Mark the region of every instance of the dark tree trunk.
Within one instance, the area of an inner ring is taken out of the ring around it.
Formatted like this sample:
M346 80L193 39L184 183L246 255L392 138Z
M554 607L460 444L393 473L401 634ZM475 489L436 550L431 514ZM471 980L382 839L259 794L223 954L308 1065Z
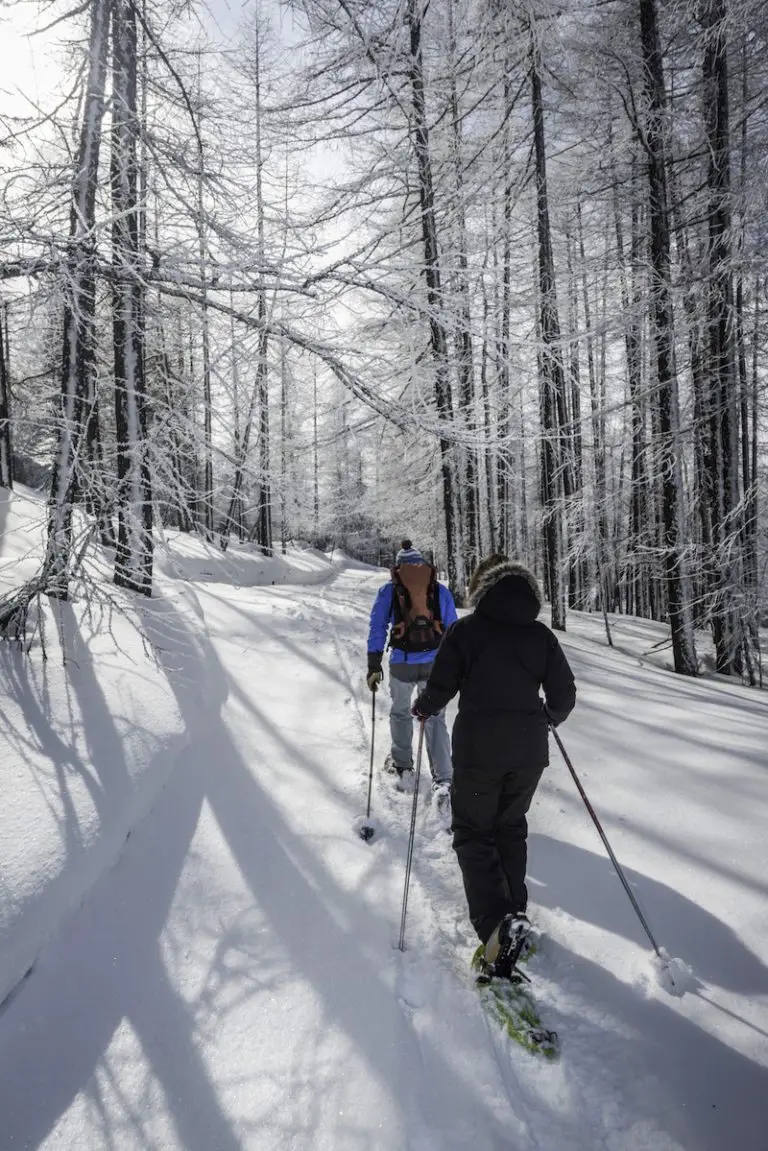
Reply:
M422 0L407 0L406 17L410 38L410 77L413 118L412 122L413 142L417 161L424 256L424 268L430 316L430 334L434 371L435 402L439 418L444 427L452 421L453 410L448 362L448 343L443 311L443 298L426 106L421 42L422 22ZM448 582L455 595L463 599L463 587L459 587L459 534L457 529L451 442L441 433L440 446L443 503L447 556Z
M600 607L604 612L607 608L608 591L607 584L607 518L606 463L603 405L602 399L604 372L599 377L594 348L595 340L589 296L581 202L577 200L577 216L579 251L582 268L582 301L586 339L592 439L592 453L594 473L594 509L595 555L598 585L600 590Z
M642 389L642 356L640 322L641 298L640 275L642 249L640 208L633 194L631 217L630 254L627 260L617 186L614 181L614 217L624 322L625 349L631 432L629 515L627 578L627 611L643 617L649 615L647 522L648 516L645 417L645 402ZM636 184L633 162L633 193Z
M569 572L568 595L568 607L579 610L585 606L585 592L588 580L586 556L586 529L584 513L583 475L584 471L581 420L581 373L579 343L579 317L578 284L574 269L572 237L568 233L566 240L568 280L568 329L571 342L568 370L570 388L567 432L566 437L569 455L572 462L574 505L572 513L573 533L577 546L577 554L572 559Z
M533 44L531 55L531 80L536 176L537 204L539 324L541 346L539 355L540 401L542 428L542 499L544 511L544 540L547 582L550 595L552 628L565 631L565 606L560 570L562 562L562 545L559 500L561 469L560 435L562 414L566 409L566 386L561 347L559 318L549 214L543 108L538 51Z
M257 389L259 420L259 476L257 522L257 539L265 553L271 554L273 546L272 529L272 498L270 468L270 425L266 321L266 303L265 296L262 291L259 298L258 315L264 326L264 335L261 341L260 354L257 372Z
M132 0L113 0L113 89L111 179L113 215L112 235L113 253L113 327L118 494L118 533L114 574L115 584L146 595L151 595L153 550L151 485L146 439L147 423L139 249L139 217L137 145L139 133L137 110L137 53L136 12Z
M257 299L257 314L260 331L256 375L250 398L244 431L236 455L236 466L228 512L222 529L221 540L222 549L226 549L232 528L236 526L253 426L258 419L259 455L256 519L251 533L266 554L271 554L273 547L272 516L272 497L270 471L270 437L268 356L269 338L267 326L268 313L266 289L260 288ZM252 74L256 139L256 214L258 254L261 268L266 265L266 244L263 184L262 111L261 32L257 23L253 45Z
M13 466L11 424L10 366L8 327L8 308L6 303L0 312L0 486L13 489Z
M639 20L647 114L645 137L649 190L650 268L650 309L652 332L655 343L661 466L662 476L663 558L675 672L696 676L697 662L685 591L684 574L682 568L682 488L677 377L674 356L674 331L670 273L670 241L666 168L665 121L666 99L655 0L639 0Z
M451 133L457 241L455 280L458 305L455 339L456 343L459 402L465 428L472 436L475 431L475 379L467 232L464 177L462 166L462 126L457 86L457 51L454 21L454 0L450 0L448 11L450 46L450 91ZM478 502L478 468L477 449L471 441L462 451L462 488L464 497L463 554L463 569L466 574L473 571L479 559L480 545L480 528Z
M285 345L281 349L281 402L280 406L281 444L280 456L281 464L280 509L280 527L281 553L286 555L288 535L287 510L287 496L289 461L288 452L288 371Z
M734 307L731 226L731 196L728 79L725 0L706 0L701 14L705 32L703 67L709 168L708 177L708 254L706 363L709 435L709 473L706 477L711 516L714 578L712 620L717 670L727 674L742 670L742 638L734 602L734 590L740 579L735 512L739 502L738 413L733 338L736 317Z
M481 356L480 376L483 428L486 444L484 455L485 477L485 497L487 504L488 549L490 553L496 552L496 522L494 514L494 453L491 447L493 437L492 428L491 399L488 375L489 367L489 358L488 349L490 336L489 325L489 303L485 279L483 279L482 289L483 295L483 340Z
M319 535L319 513L320 509L319 490L319 468L318 445L318 401L317 378L317 366L315 361L313 367L313 520L316 542Z
M50 595L67 598L72 547L72 510L82 485L81 459L90 401L95 395L94 369L95 347L95 211L108 53L111 0L92 0L88 69L82 123L73 179L70 215L70 234L66 270L60 405L60 428L53 463L43 581Z
M255 382L252 389L243 433L238 445L232 491L227 515L222 528L221 539L222 550L226 549L232 529L236 524L237 511L241 498L251 437L257 409L261 414L268 401L266 382L268 339L265 325L260 336L259 351ZM260 478L258 495L257 518L253 533L260 544L268 553L271 549L271 523L269 499L269 488L265 490ZM260 414L260 435L265 435L264 416ZM266 443L268 444L269 427L267 414L266 425ZM266 462L268 467L269 458L268 452Z

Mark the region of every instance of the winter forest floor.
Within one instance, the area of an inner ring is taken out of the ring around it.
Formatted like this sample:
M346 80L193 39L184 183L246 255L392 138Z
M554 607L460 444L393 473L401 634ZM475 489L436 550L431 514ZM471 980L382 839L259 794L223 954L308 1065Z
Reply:
M765 1151L768 1146L768 703L764 695L726 682L676 679L646 656L665 629L639 620L616 620L616 650L608 650L600 618L572 615L564 643L578 680L579 704L561 734L656 934L668 951L692 966L697 989L675 999L658 987L642 932L556 750L530 817L532 913L546 938L531 968L543 1017L561 1036L562 1054L552 1065L508 1044L485 1018L467 970L474 943L449 838L436 821L423 780L405 953L396 950L411 800L377 772L373 802L377 833L369 845L355 835L367 786L371 702L362 677L368 608L383 575L308 554L269 566L241 556L219 569L190 543L162 562L156 597L143 611L143 624L162 666L145 657L130 620L111 618L111 632L93 638L88 617L75 607L50 640L49 662L2 647L0 871L0 975L17 934L40 932L34 915L56 926L0 1012L0 1150L115 1151L511 1151ZM6 528L0 560L23 565L25 520L0 512ZM76 859L97 860L81 895L61 878ZM129 796L131 825L113 830L114 852L100 846L99 828L117 826ZM385 695L377 716L377 765L387 752Z

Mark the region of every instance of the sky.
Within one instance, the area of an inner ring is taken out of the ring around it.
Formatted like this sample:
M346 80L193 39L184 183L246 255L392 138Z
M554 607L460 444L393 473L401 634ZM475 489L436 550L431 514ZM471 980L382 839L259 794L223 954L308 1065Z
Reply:
M20 115L46 103L61 73L55 61L55 44L67 38L66 22L42 34L37 32L68 7L60 0L45 7L36 0L0 0L0 125L6 115ZM277 0L207 0L198 9L201 22L213 39L225 39L232 35L246 14L258 6L270 14L276 28L281 27L287 37L292 20Z
M34 37L29 35L37 23L38 5L22 3L11 5L7 2L0 5L0 97L2 101L0 116L11 115L23 114L42 102L51 90L57 70L50 67L50 41L53 35Z

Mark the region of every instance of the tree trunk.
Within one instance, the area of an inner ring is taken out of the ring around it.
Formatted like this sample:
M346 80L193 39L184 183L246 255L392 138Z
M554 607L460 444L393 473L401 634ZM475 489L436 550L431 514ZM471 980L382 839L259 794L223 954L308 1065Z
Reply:
M317 366L316 359L313 363L313 520L316 545L319 537L319 511L320 507L319 494L319 469L318 446L318 400L317 377ZM377 469L378 467L378 455L377 457Z
M572 237L569 232L566 237L568 284L568 295L567 328L570 340L570 351L568 371L570 387L568 419L566 434L569 456L572 462L574 505L571 515L573 524L572 547L575 542L575 554L571 558L568 586L568 606L572 609L583 608L587 583L587 567L585 559L586 539L586 527L584 518L583 463L580 392L581 380L579 337L579 314L578 283L574 268Z
M501 554L508 554L512 538L510 499L512 484L512 455L511 432L512 425L510 375L511 299L511 243L512 207L510 125L512 94L509 54L507 52L503 91L504 140L503 145L503 207L501 312L497 356L498 360L497 381L498 434L497 467L498 542Z
M465 194L462 166L462 131L456 79L456 63L457 51L454 22L454 0L449 0L450 74L450 99L455 203L456 207L457 251L456 283L458 300L458 312L456 335L460 411L463 415L465 430L471 434L475 432L475 385L471 311ZM465 572L473 572L479 559L480 533L478 502L478 465L476 449L472 441L463 450L463 485L465 505L463 568Z
M8 330L8 305L4 304L0 313L0 486L13 489L13 468L11 424L10 375L10 364Z
M631 449L628 550L628 579L629 587L628 610L633 614L644 616L650 614L649 577L647 556L649 551L648 528L649 505L646 448L646 403L643 393L643 362L640 313L642 301L640 271L644 264L640 208L633 193L632 200L630 250L628 263L625 254L618 190L615 186L614 199L614 214L624 319L626 369L631 416ZM636 166L633 160L632 188L636 187Z
M236 461L240 459L241 429L240 390L240 378L234 314L230 314L230 343L232 362L233 418L233 443L234 457ZM245 539L245 511L242 493L239 493L232 511L232 523L241 542ZM234 296L230 291L230 308L234 311Z
M202 509L203 513L203 531L207 540L213 540L215 526L214 519L214 493L212 443L212 411L209 314L208 305L207 230L204 189L205 160L200 126L202 119L201 53L197 51L198 120L197 143L197 222L199 270L201 285L201 319L204 437Z
M153 550L151 485L146 440L147 404L145 387L139 247L139 217L137 144L139 132L137 112L137 55L136 12L132 0L113 0L113 89L111 178L113 217L112 234L113 256L113 328L118 491L118 534L114 573L115 584L146 595L151 595Z
M271 505L268 358L267 304L266 289L258 289L257 302L257 315L260 328L258 355L254 385L251 393L245 427L236 460L235 473L228 511L221 533L221 547L225 550L236 517L242 490L253 424L258 409L259 465L256 520L251 534L257 541L266 554L271 554L273 545ZM261 54L260 29L257 23L254 30L253 53L253 66L256 182L257 239L259 266L263 269L266 263L263 185L263 173L261 77Z
M430 317L430 334L434 373L435 400L439 419L444 427L452 421L453 410L448 362L448 343L443 311L443 295L434 201L434 196L424 82L421 41L423 0L407 0L406 19L410 37L410 54L409 77L411 86L413 143L417 161L424 256L424 268ZM448 582L455 595L463 599L463 588L460 584L459 561L459 534L457 529L451 443L442 433L439 440L440 448L444 521L447 553Z
M226 550L241 497L251 436L257 408L262 411L261 405L266 404L267 336L265 321L259 340L259 355L254 384L252 389L243 433L236 456L233 486L227 515L223 524L220 543L222 550ZM271 547L271 531L268 532L269 545L265 544L264 528L271 528L271 521L269 517L269 494L267 489L267 504L264 504L264 490L260 480L257 510L257 519L252 533L264 549L269 551ZM262 419L260 416L260 434L264 434ZM269 427L267 419L266 435L268 444Z
M281 551L284 556L287 550L288 530L287 518L288 458L288 375L285 344L281 348L281 402L280 407L281 439L280 443L281 447L280 455L281 467L280 507L280 529Z
M551 624L555 630L565 630L565 605L563 584L561 579L562 549L559 491L561 473L560 430L558 406L565 408L565 378L560 341L560 330L549 214L543 108L538 51L532 31L531 66L531 83L536 175L538 252L538 275L540 404L542 427L542 496L544 515L544 542L546 569L551 605Z
M58 443L53 463L49 503L47 541L43 580L50 595L67 598L72 544L72 512L81 484L80 463L88 414L88 401L93 392L95 345L95 211L108 53L111 0L92 0L88 68L82 123L72 186L65 298Z
M492 553L496 551L496 522L494 514L494 454L491 444L493 438L490 389L488 376L489 366L489 358L488 349L490 337L488 292L484 276L482 283L483 303L483 338L481 358L480 378L483 428L486 442L484 456L485 478L485 496L487 504L487 518L488 552Z
M743 639L734 603L734 591L740 580L738 534L735 512L739 503L738 412L733 340L735 318L733 288L729 112L725 0L706 0L701 13L705 34L703 66L708 154L708 256L706 361L710 466L713 472L707 477L713 533L714 590L712 621L717 670L727 674L742 670Z
M598 586L600 590L600 609L605 613L608 609L607 541L608 533L607 516L606 456L604 422L604 381L605 375L602 363L599 372L594 350L595 338L589 296L581 201L577 201L577 216L579 251L582 268L582 287L585 330L588 353L588 370L592 442L595 547L595 558Z
M666 165L665 125L666 99L655 0L639 0L640 39L644 68L643 72L647 111L645 142L648 169L650 248L650 304L651 326L655 343L661 466L662 472L663 557L675 672L692 676L698 674L693 634L686 600L682 550L682 485L677 376L674 355L674 334L670 268L670 243Z

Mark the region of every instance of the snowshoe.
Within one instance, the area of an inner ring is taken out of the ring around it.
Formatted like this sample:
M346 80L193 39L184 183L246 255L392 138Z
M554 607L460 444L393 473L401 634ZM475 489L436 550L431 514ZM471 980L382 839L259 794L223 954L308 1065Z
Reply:
M491 970L486 959L486 949L481 943L473 955L471 965L476 974L476 985L485 1009L494 1023L498 1025L508 1037L533 1054L540 1054L549 1059L555 1059L559 1053L558 1033L543 1026L531 988L531 980L519 970L513 969L508 977L500 977ZM521 961L527 960L533 952L533 947L527 954L521 953Z

